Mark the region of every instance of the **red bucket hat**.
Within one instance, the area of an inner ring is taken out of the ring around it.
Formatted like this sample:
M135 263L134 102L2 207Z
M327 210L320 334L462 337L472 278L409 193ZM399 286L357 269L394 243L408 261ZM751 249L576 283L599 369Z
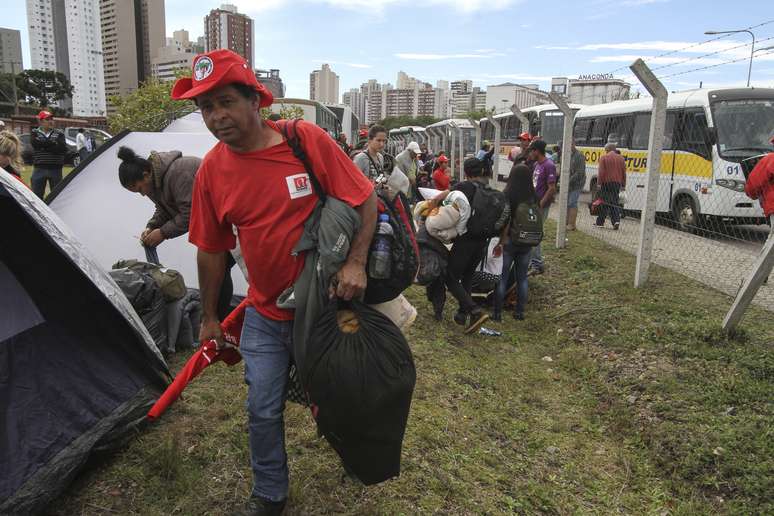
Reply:
M518 137L519 140L526 141L530 142L532 138L531 135L527 132L522 132Z
M273 95L265 86L258 82L253 71L252 71L244 58L230 50L220 49L204 54L197 55L193 62L192 69L192 77L178 79L173 87L171 95L173 99L178 100L194 98L213 89L230 84L238 83L252 87L258 94L260 98L260 107L269 107L273 102Z
M449 159L444 155L442 155L437 158L437 161L441 163L445 162L449 162Z

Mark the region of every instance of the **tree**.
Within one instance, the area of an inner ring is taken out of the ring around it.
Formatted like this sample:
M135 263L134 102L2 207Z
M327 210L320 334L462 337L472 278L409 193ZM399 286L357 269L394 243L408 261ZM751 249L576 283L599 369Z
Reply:
M26 97L27 101L33 103L37 104L42 107L47 107L54 103L71 98L73 94L73 87L70 83L69 79L63 74L59 72L44 70L26 70L17 75L17 85L19 89L19 97Z
M398 117L387 117L378 123L378 125L382 125L388 130L405 126L420 126L425 127L439 121L439 119L429 116L421 116L417 117L405 116L400 116Z
M495 110L494 108L489 110L485 109L477 110L470 111L464 114L463 117L465 119L480 120L487 117L488 114L494 114Z
M170 81L163 82L154 78L145 82L137 89L129 94L110 96L109 101L115 109L115 113L108 120L110 129L113 134L126 130L153 132L161 130L167 126L171 120L194 110L195 106L191 101L183 100L173 100L170 95L174 82ZM182 71L178 76L185 76ZM190 75L190 69L186 72Z
M279 115L281 119L291 120L294 119L303 119L304 113L303 108L297 105L286 105L280 102L280 106ZM261 117L264 119L268 119L272 112L271 108L261 108Z

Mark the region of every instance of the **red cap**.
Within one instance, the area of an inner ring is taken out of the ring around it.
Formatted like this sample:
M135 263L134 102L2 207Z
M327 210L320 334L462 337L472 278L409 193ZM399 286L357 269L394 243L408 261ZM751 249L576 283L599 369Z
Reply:
M531 135L527 132L522 132L518 137L519 140L530 141L531 139Z
M204 54L197 55L193 62L192 69L192 77L178 79L173 88L171 95L174 100L192 99L213 89L230 84L242 84L253 87L260 97L260 107L269 107L273 101L273 96L269 90L258 81L244 58L230 50L220 49Z
M444 155L442 155L437 158L438 163L439 162L442 163L449 162L449 159Z
M368 135L368 130L362 129L360 129L359 132L359 137L367 137Z
M53 114L49 111L43 110L38 113L37 118L40 120L46 119L53 118Z

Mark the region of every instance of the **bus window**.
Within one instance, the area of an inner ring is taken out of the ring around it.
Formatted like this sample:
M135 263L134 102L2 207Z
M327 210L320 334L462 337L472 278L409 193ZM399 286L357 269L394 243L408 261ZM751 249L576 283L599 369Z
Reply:
M574 132L574 138L577 145L585 145L587 142L589 129L592 121L591 119L583 119L575 121Z
M602 117L594 120L591 129L591 133L589 139L589 144L593 146L602 147L607 143L607 137L608 117Z
M633 122L633 118L630 114L625 116L617 116L610 119L608 126L608 134L606 142L608 141L616 143L618 147L629 148L631 138L631 134Z
M482 140L486 140L493 141L495 137L494 125L487 121L481 123L482 133Z
M556 144L563 138L564 119L564 115L561 111L555 110L542 112L540 116L541 124L541 134L544 140L548 144Z
M697 110L688 110L683 112L678 125L677 136L675 142L675 149L686 151L702 156L709 161L711 158L706 116L703 110L699 109Z
M648 148L651 113L639 113L635 115L632 136L631 149L635 149L644 150ZM663 147L664 150L672 149L673 137L676 116L676 112L672 111L667 113L664 136Z
M510 116L503 119L502 139L505 141L515 141L519 133L520 124L515 116Z

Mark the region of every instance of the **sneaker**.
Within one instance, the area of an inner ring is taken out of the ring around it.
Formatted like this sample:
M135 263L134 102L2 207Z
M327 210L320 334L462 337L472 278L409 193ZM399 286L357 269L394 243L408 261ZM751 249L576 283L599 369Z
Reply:
M272 501L258 496L253 495L250 498L243 511L232 513L236 516L277 516L281 515L285 507L287 499L277 502Z
M615 230L619 230L620 224L621 223L616 223L613 225L613 229Z
M593 221L592 226L598 228L603 228L604 226L604 224L597 224L595 221L594 223Z
M461 326L465 326L467 322L467 314L463 313L464 312L457 311L453 317L455 323Z
M531 268L528 272L528 277L545 274L544 273L545 271L545 267L540 266L542 267L535 267Z
M482 324L489 319L489 315L482 311L478 312L475 312L471 314L470 320L468 324L465 329L465 334L470 334L478 331Z

